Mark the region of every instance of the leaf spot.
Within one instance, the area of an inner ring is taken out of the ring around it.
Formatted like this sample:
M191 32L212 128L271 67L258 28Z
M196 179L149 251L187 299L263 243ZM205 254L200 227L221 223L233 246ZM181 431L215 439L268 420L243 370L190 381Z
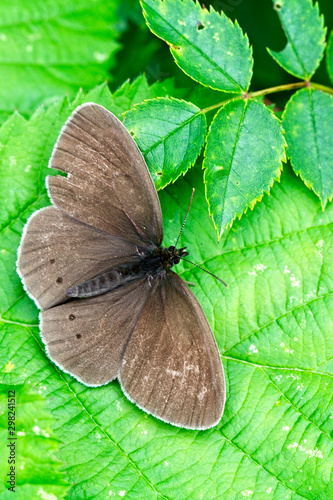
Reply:
M249 348L249 354L256 353L258 353L258 350L254 344L251 344Z
M293 273L290 278L292 288L293 287L300 287L300 280L296 280L295 276L294 275Z

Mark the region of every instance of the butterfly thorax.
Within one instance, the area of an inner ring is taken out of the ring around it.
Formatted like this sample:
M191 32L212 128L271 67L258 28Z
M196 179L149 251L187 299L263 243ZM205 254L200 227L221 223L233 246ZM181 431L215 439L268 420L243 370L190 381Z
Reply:
M132 262L107 271L89 280L75 286L67 290L67 296L73 298L86 298L104 294L113 290L130 282L147 277L147 279L153 279L159 275L164 275L170 270L172 266L178 264L182 256L189 255L185 248L176 249L174 246L164 248L160 247L155 247L148 251L138 252L138 256L134 258Z

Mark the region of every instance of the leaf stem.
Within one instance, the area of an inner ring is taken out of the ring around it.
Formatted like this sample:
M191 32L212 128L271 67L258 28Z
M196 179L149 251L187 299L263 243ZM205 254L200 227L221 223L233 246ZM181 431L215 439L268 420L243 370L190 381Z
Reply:
M261 96L277 92L285 91L307 87L319 90L333 95L333 88L306 80L307 81L303 81L281 85L276 86L268 88L253 92L245 92L241 94L238 94L231 98L215 104L205 108L200 111L201 114L204 114L221 107L236 99L247 99Z

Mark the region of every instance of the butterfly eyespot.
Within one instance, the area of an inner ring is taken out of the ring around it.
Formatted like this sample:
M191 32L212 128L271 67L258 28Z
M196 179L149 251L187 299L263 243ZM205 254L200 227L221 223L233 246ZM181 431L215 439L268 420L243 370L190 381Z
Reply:
M75 319L77 317L73 314L70 314L68 317L70 321L71 319L71 321Z
M57 285L58 284L61 284L63 280L63 278L62 277L58 277L56 280Z
M79 339L81 338L81 334L76 334L76 338Z
M51 258L53 259L50 259L50 263L53 264L55 263L55 259Z

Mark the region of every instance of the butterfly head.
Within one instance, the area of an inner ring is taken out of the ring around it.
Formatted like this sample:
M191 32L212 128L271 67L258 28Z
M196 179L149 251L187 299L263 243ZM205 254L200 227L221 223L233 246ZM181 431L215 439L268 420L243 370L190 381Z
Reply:
M169 259L170 264L168 265L171 267L179 263L181 258L184 256L189 255L185 247L178 249L174 247L176 246L171 246L165 249L167 251Z

